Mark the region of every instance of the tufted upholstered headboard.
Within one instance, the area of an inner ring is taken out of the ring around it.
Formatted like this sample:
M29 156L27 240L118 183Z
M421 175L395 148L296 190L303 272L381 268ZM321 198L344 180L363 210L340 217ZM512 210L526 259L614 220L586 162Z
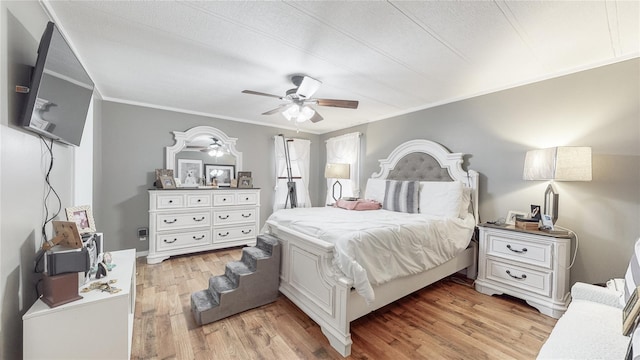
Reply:
M460 181L471 190L473 213L477 224L479 220L478 211L478 186L479 174L472 170L464 171L462 167L463 153L451 153L441 145L432 141L420 139L408 141L395 148L387 158L379 160L380 164L380 171L371 175L371 178L395 180L440 181Z

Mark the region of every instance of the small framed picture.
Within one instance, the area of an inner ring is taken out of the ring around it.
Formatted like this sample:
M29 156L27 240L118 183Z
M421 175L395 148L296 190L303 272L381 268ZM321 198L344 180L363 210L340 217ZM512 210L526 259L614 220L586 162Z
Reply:
M177 187L175 180L172 176L165 175L161 175L157 181L158 187L164 189L173 189Z
M231 180L235 178L235 165L227 165L209 164L205 164L205 172L207 180L207 184L210 185L215 181L219 187L231 187Z
M531 211L530 216L532 219L541 220L541 209L540 205L530 205L530 207Z
M242 178L243 177L247 177L251 178L252 177L252 173L249 171L238 171L238 179Z
M248 177L240 177L238 181L238 188L252 188L253 186L252 182L252 178Z
M75 222L77 226L78 230L80 234L89 233L95 233L96 229L94 219L92 213L91 207L88 205L81 206L65 208L65 211L67 216L67 220Z
M196 187L199 185L199 181L202 177L202 160L192 159L178 159L178 178L180 179L181 187Z
M507 215L505 222L505 224L510 225L515 225L515 222L517 218L523 218L527 217L528 214L525 212L510 210Z

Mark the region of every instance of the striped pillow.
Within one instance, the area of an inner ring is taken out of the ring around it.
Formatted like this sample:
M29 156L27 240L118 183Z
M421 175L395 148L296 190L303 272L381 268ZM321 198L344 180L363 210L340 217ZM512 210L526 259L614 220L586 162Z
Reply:
M638 239L634 246L634 252L629 263L625 276L625 288L624 299L626 303L635 289L640 285L640 265L639 261L640 255L640 239Z
M418 213L418 208L419 200L418 202L419 182L417 181L402 181L386 180L385 195L383 203L383 209L400 212L411 213Z

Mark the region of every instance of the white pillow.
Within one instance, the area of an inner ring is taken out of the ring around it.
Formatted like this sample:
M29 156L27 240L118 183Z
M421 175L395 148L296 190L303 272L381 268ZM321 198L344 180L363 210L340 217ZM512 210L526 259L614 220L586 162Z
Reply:
M471 189L465 186L463 186L462 191L461 203L459 215L460 218L463 219L467 216L468 213L473 212L468 208L470 207L471 199Z
M377 179L369 178L365 190L365 199L370 200L374 200L380 202L382 205L384 202L385 193L386 185L386 181L383 179Z
M420 182L419 205L419 213L444 217L459 217L461 211L461 207L463 190L463 184L458 181L449 182L445 181L425 181Z

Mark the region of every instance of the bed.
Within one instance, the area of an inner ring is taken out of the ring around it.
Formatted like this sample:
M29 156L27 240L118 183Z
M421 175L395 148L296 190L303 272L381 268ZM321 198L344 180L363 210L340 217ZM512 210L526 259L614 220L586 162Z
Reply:
M471 240L478 220L478 172L462 170L463 154L450 152L439 144L428 140L412 140L400 145L385 159L380 160L380 170L368 179L365 197L388 196L390 191L372 189L388 182L423 187L437 185L462 186L470 201L466 207L459 210L459 216L408 213L388 210L354 211L330 207L316 208L284 209L276 212L267 219L263 231L279 238L282 245L282 258L279 290L319 325L332 347L344 357L351 353L350 322L454 273L465 270L468 277L475 278L477 266L477 245ZM407 247L410 251L396 254L396 249ZM442 241L432 241L431 237L441 237ZM373 253L381 254L384 258L376 258ZM421 205L426 209L425 202L420 198ZM369 254L363 248L374 249Z

